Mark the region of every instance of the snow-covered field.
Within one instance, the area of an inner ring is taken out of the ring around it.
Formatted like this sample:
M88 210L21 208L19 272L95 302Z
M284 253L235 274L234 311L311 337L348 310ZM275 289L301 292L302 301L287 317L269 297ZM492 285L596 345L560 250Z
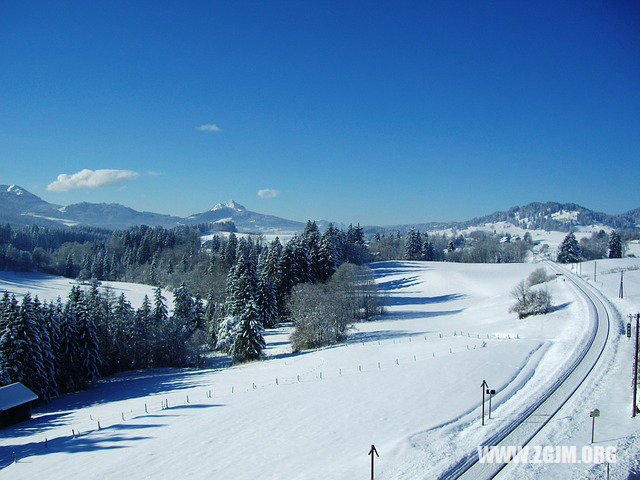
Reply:
M535 392L553 379L581 341L587 313L568 284L556 278L549 286L557 306L553 314L521 321L507 311L512 302L507 292L537 266L531 264L485 265L415 262L385 262L373 265L379 285L388 296L388 314L378 320L357 325L347 344L294 355L290 353L287 326L267 334L269 360L232 367L221 357L210 369L134 372L106 379L90 390L65 396L36 411L31 421L2 431L0 461L7 466L14 451L19 461L0 470L0 478L33 479L46 473L47 479L90 478L270 478L353 478L368 474L368 448L373 442L381 455L377 464L378 478L430 478L477 445L486 435L508 420ZM480 383L484 379L499 392L494 399L492 420L484 429L479 425ZM56 290L40 279L40 292ZM168 401L169 409L161 409L162 401Z
M77 281L63 277L34 272L16 272L0 270L0 295L6 291L11 294L15 294L19 301L24 294L30 292L33 297L37 296L42 301L55 301L59 296L64 302L73 286L78 285ZM109 288L117 298L122 292L135 309L140 307L143 302L144 296L148 295L153 300L154 287L148 285L123 282L103 281L99 287L103 293ZM173 294L163 289L163 293L170 309L173 304ZM89 284L80 284L83 289L91 288Z

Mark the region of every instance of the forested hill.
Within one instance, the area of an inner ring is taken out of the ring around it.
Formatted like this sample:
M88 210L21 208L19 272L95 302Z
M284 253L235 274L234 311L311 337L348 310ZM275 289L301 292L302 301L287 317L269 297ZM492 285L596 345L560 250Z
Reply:
M429 231L448 228L462 229L497 222L508 222L523 228L552 230L557 231L568 231L577 226L601 225L610 227L617 230L640 229L640 207L621 214L613 215L594 211L574 203L544 202L533 202L521 207L516 206L504 211L498 211L491 214L459 222L433 222L417 224L400 225L391 227L368 227L364 230L368 233L383 230L392 230L407 231L412 228L424 231Z

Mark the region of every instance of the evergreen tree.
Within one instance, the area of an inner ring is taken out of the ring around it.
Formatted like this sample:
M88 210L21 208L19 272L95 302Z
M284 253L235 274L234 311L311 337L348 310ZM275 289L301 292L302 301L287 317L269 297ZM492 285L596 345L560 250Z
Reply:
M134 368L134 355L132 341L132 333L134 329L135 319L135 311L123 293L118 298L114 307L113 312L114 335L113 336L114 350L115 354L112 361L114 370L119 371L126 370Z
M258 281L256 297L256 305L258 318L263 328L271 328L275 327L277 323L276 298L273 284L266 275L261 275Z
M157 287L154 291L154 306L152 314L157 326L165 323L168 317L168 310L166 304L166 298L162 294L161 288Z
M435 251L433 245L433 243L427 240L425 240L423 244L422 254L422 258L426 261L431 261L435 260Z
M224 250L223 254L223 258L227 268L231 268L235 264L236 260L236 250L238 243L237 236L231 231L227 240Z
M182 283L180 287L174 292L174 313L173 315L176 319L184 324L188 331L194 332L195 328L195 318L194 301L185 283Z
M318 254L317 273L317 280L325 283L338 268L339 256L338 249L336 243L336 237L327 230L322 236L320 243Z
M94 382L99 376L99 372L100 360L98 348L98 342L92 309L86 300L85 295L81 292L76 308L77 314L78 355L80 374L80 381L82 386L86 386Z
M194 305L193 331L199 330L204 332L205 328L205 307L202 299L199 293L195 296Z
M135 323L133 339L134 345L134 362L137 368L147 368L152 365L152 353L155 337L154 333L152 329L154 324L152 312L151 303L147 295L145 295L141 307L136 311L135 318Z
M233 343L230 350L234 363L239 362L243 362L260 358L262 351L266 345L262 333L262 327L259 320L255 302L251 300L244 304L241 312L238 317L238 323L234 333Z
M205 311L205 319L206 327L209 337L210 344L213 348L216 345L219 325L218 324L218 313L216 303L215 295L213 290L211 290L208 295L207 300Z
M80 362L80 357L78 341L78 305L81 292L79 286L74 286L71 290L67 301L61 314L59 331L60 333L59 343L60 347L60 366L58 373L57 383L62 392L68 392L76 390L81 385L81 378L78 366Z
M418 231L417 233L413 228L409 230L405 239L405 258L409 260L418 260L422 259L422 250L423 248L421 235Z
M251 302L255 305L258 281L255 266L252 260L244 256L240 256L237 260L232 272L230 272L230 280L227 286L227 302L229 306L228 313L238 317L243 312L246 304Z
M4 328L0 335L0 358L2 362L3 371L2 376L9 379L9 383L24 381L30 359L28 356L29 342L25 325L21 318L20 311L16 298L12 295L6 303L3 301L2 321Z
M48 326L45 320L45 316L47 311L46 305L42 305L36 296L33 303L34 319L34 325L39 330L38 335L40 339L40 347L42 359L43 374L42 383L40 386L40 394L42 399L46 402L58 394L56 380L56 368L52 344Z
M614 231L610 237L608 248L608 254L609 258L622 258L622 252L623 250L622 245L622 241L620 235Z
M276 237L270 244L268 248L268 252L266 262L263 273L273 280L277 278L278 274L278 266L283 249L278 237Z
M293 288L298 282L298 280L295 276L295 270L296 270L294 253L291 245L288 243L284 248L278 264L278 272L276 282L277 289L276 293L277 311L281 318L287 316L286 301L287 297Z
M564 239L559 248L558 256L557 257L557 261L561 263L572 263L581 261L580 248L574 234L571 231Z

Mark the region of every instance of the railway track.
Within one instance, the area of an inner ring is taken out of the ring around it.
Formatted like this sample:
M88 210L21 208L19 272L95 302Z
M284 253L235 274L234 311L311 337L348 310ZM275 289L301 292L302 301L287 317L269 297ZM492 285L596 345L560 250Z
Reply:
M583 280L574 275L570 271L551 262L544 262L551 268L572 283L588 305L591 330L588 340L576 358L569 364L567 369L530 405L511 422L503 427L484 441L483 446L526 446L539 431L543 429L586 381L600 359L608 341L611 327L611 320L607 306L597 291ZM479 463L477 449L466 455L440 476L441 480L470 479L493 479L509 463Z

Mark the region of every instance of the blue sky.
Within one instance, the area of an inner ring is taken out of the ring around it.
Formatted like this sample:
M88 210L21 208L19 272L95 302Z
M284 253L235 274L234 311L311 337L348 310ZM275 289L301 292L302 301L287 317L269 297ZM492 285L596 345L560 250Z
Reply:
M635 2L275 2L36 2L0 1L0 183L16 183L52 202L66 204L80 201L119 202L137 209L184 215L206 210L230 197L254 210L300 220L315 218L370 224L389 224L437 220L461 220L532 201L571 201L614 214L640 206L638 187L640 137L640 9ZM46 190L59 174L72 175L84 169L127 170L138 174L111 185L62 191ZM273 198L259 198L261 188L280 192Z

